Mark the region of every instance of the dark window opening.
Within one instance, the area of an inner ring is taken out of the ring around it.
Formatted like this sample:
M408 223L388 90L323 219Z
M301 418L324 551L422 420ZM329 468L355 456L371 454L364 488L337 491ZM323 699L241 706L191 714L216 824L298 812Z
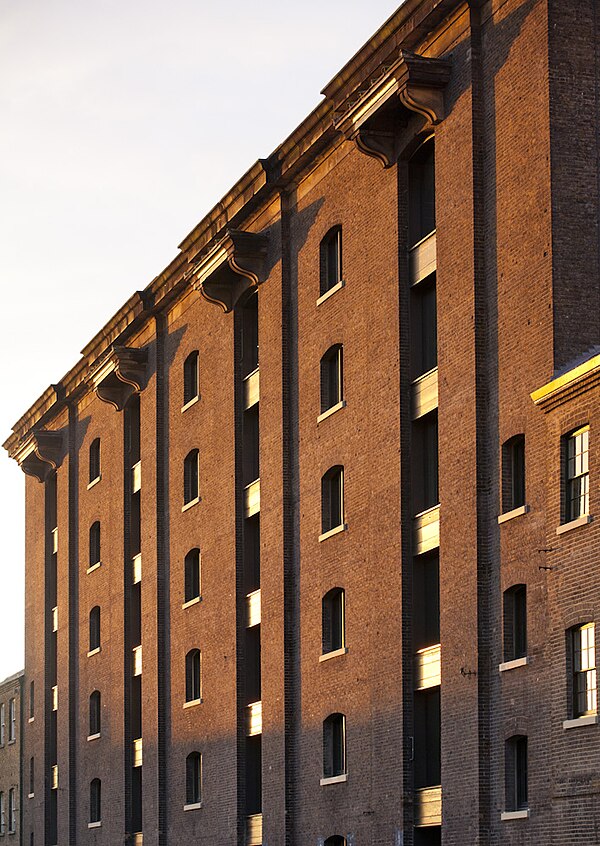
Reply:
M200 597L201 554L199 548L194 548L187 553L184 564L185 576L184 602L189 602L196 598Z
M415 558L413 566L413 595L414 619L413 630L415 651L421 649L438 644L440 640L440 610L439 587L439 557L437 553L432 553Z
M242 341L242 377L248 376L258 368L259 362L258 310L258 292L253 292L245 302L241 309Z
M100 734L101 728L101 695L99 691L95 691L90 695L89 704L89 732L90 736Z
M91 609L89 616L89 652L100 648L101 642L100 619L100 606L96 606Z
M202 775L201 754L195 751L189 754L186 759L186 805L199 804L201 801L201 783Z
M89 449L89 482L92 482L100 477L100 438L95 438L92 442Z
M101 531L100 522L96 521L91 525L89 532L89 566L91 567L101 562Z
M411 327L412 349L412 375L415 379L437 367L437 315L436 292L436 277L435 273L411 288Z
M504 661L510 661L527 656L527 616L526 585L520 584L511 587L504 592Z
M566 443L565 487L566 491L565 514L567 522L589 514L589 462L588 458L589 446L589 426L585 426L567 436Z
M335 406L343 400L343 348L340 343L331 347L323 356L320 363L321 391L321 414Z
M435 176L434 141L431 139L422 145L409 162L409 247L414 246L435 230Z
M413 447L412 451L413 473L413 485L415 513L420 513L439 504L438 481L438 422L437 409L416 421L413 426Z
M440 785L441 781L440 705L440 687L435 687L415 692L414 699L414 729L415 733L414 750L414 771L415 787L420 788Z
M257 514L244 520L244 567L245 589L246 594L250 593L260 588L260 515Z
M199 361L199 354L196 349L188 355L184 363L184 391L183 404L185 405L199 396L199 369L198 365Z
M506 741L505 752L505 791L506 811L522 810L528 808L528 767L527 736L513 736Z
M322 478L322 533L325 533L343 524L344 520L344 484L343 480L344 472L342 466L334 466L327 471Z
M338 776L346 773L346 738L345 715L339 713L335 713L328 716L323 723L323 774L325 778Z
M342 233L341 226L336 226L327 233L321 242L320 247L320 296L324 295L342 280Z
M90 788L90 823L101 822L101 780L96 778L91 781Z
M503 471L502 475L503 487L503 511L507 512L525 505L525 437L522 433L507 441L503 446L502 452L503 460Z
M332 589L323 597L322 604L322 650L323 654L344 648L345 644L345 594L342 588L337 587Z
M244 485L248 485L257 480L260 475L259 448L259 403L244 411L243 418L243 475Z
M195 701L201 699L201 654L199 649L191 649L186 656L186 702Z
M194 449L189 452L184 461L184 504L187 504L197 499L199 495L199 449Z

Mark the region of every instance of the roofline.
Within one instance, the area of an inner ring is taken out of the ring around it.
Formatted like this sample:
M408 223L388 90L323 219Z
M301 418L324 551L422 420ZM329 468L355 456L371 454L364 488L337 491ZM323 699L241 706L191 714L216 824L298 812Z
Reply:
M226 226L239 226L241 221L288 186L293 185L324 151L342 143L345 139L333 125L334 112L368 82L371 71L402 47L412 49L436 26L454 10L465 4L466 0L404 0L404 2L322 90L325 98L266 159L259 159L232 187L228 192L188 234L179 245L180 252L164 270L152 280L144 290L135 292L83 349L81 360L57 383L49 387L13 426L13 432L2 446L12 455L20 440L35 426L39 426L68 401L77 397L84 388L87 368L112 344L123 342L152 316L162 311L190 282L186 275L193 261L222 234Z
M16 681L23 679L25 673L24 669L23 669L5 678L4 680L0 681L0 688L4 687L4 686Z
M600 381L600 353L593 356L586 361L557 377L545 385L534 391L530 395L535 405L540 406L545 410L549 410L575 394L588 389Z

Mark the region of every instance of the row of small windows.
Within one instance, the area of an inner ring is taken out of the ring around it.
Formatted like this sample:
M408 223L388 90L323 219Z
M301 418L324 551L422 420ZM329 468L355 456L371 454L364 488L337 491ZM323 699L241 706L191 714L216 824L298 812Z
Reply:
M16 820L17 816L16 801L16 788L10 788L8 792L8 833L13 835L16 831ZM6 816L6 802L4 792L0 792L0 835L4 835L6 832L7 821Z
M16 741L16 700L12 697L8 703L8 743L12 743ZM6 722L6 703L0 703L0 746L4 746L6 742L7 727Z

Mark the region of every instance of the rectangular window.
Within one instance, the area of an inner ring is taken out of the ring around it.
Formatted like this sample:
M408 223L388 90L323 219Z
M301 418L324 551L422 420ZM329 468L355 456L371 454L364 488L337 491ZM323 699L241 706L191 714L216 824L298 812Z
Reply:
M6 710L5 703L0 703L0 746L5 746L6 724Z
M507 811L514 811L528 809L528 767L527 736L513 736L506 741L505 754L505 802Z
M511 661L527 656L527 623L526 600L526 585L515 585L504 592L504 661Z
M597 691L595 657L595 623L588 623L572 630L573 699L573 713L575 717L597 714Z
M505 442L502 449L502 500L503 512L508 512L525 505L525 437L522 433Z
M9 699L9 742L14 742L16 739L16 703L14 698Z
M437 318L436 295L436 278L435 273L411 288L411 327L412 349L412 374L415 379L437 367Z
M0 792L0 835L4 835L6 830L6 824L5 797L3 792Z
M585 426L567 436L566 443L566 493L565 514L567 523L589 513L589 472L588 459L589 437L589 426Z
M414 508L415 513L420 513L439 504L438 481L438 420L437 409L424 416L413 424L413 447L412 451L413 473Z
M14 787L9 790L9 809L8 830L9 834L16 832L16 792Z

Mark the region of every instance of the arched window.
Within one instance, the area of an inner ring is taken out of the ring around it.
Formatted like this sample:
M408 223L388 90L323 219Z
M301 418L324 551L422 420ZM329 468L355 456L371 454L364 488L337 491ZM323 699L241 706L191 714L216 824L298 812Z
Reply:
M29 720L33 719L35 714L35 687L33 679L30 683L29 700Z
M89 699L89 733L90 737L99 735L101 731L101 694L98 690L92 692Z
M435 217L435 178L434 139L430 138L418 149L409 162L409 247L416 245L428 235L435 231L436 226Z
M201 802L202 794L202 760L200 752L194 751L189 754L186 759L186 805L197 805Z
M345 715L338 713L333 713L326 718L323 723L323 777L328 778L337 777L346 773L346 749L345 726Z
M189 452L184 461L184 505L192 502L199 498L199 471L198 467L199 449L194 449Z
M345 594L342 588L337 587L332 589L323 597L322 604L322 652L325 654L338 650L343 649L345 645L345 611L344 606Z
M187 653L185 661L186 665L186 702L190 702L200 700L201 696L201 654L199 649L192 649Z
M341 344L336 344L329 348L321 359L320 366L321 392L321 414L343 401L343 348Z
M91 609L89 616L89 651L91 652L100 648L101 643L100 632L100 606L96 606Z
M101 533L100 522L96 521L91 526L89 532L89 567L93 567L101 562Z
M198 366L199 358L199 352L195 349L186 358L184 364L184 389L183 404L186 405L199 396L199 370Z
M101 821L101 783L100 779L96 778L90 782L90 817L89 819L90 823L97 823Z
M325 840L324 846L346 846L346 840L343 836L339 835L333 835Z
M520 584L511 587L504 592L503 610L504 614L504 662L526 657L527 653L527 618L526 585Z
M327 471L322 478L322 534L326 533L337 527L342 525L344 521L344 513L343 490L344 484L343 480L344 470L342 466L334 466Z
M91 483L100 478L101 471L100 468L100 438L96 438L90 443L89 454L89 482Z
M320 295L322 296L332 289L342 281L342 227L338 225L329 230L321 242L320 247Z
M194 548L188 552L185 558L184 567L185 573L184 600L186 603L200 597L201 583L201 556L199 548Z

